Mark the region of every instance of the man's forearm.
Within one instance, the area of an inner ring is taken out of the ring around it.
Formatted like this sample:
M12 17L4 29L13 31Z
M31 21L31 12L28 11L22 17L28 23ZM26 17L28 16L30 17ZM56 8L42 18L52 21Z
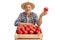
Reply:
M38 25L40 26L42 23L42 17L41 14L38 20Z
M40 14L38 21L38 22L39 27L42 23L42 17L48 13L44 11Z

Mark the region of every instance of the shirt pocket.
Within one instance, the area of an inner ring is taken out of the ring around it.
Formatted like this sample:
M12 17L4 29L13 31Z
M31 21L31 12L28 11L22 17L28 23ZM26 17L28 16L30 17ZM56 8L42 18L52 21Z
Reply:
M21 22L26 22L27 19L24 17L22 17L21 20Z
M30 19L29 17L29 22L32 23L33 23L33 17L31 17Z

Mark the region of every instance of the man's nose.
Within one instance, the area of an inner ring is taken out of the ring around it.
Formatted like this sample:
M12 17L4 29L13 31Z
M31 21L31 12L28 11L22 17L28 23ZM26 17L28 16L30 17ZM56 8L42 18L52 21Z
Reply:
M29 8L26 9L29 10Z

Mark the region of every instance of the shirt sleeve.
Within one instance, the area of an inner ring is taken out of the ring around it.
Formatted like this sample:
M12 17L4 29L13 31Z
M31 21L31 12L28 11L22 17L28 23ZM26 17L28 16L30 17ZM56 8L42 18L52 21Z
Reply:
M20 14L16 20L14 24L16 26L18 26L20 24L21 20L21 12Z

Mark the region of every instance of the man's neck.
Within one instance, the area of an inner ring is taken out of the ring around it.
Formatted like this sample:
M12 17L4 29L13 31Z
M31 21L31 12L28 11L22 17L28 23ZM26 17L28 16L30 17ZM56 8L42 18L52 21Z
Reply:
M30 13L26 13L26 16L29 17L30 15Z

